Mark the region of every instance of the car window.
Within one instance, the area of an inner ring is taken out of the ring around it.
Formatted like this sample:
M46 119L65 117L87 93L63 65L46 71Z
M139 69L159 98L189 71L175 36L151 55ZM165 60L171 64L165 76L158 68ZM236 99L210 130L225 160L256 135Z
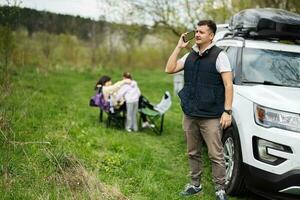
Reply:
M235 77L236 71L237 55L238 51L238 47L233 47L231 46L227 48L226 51L228 57L230 62L233 74L233 77Z
M287 52L261 49L249 48L245 48L243 51L243 56L242 75L244 81L255 82L270 82L286 86L296 87L300 87L300 53Z

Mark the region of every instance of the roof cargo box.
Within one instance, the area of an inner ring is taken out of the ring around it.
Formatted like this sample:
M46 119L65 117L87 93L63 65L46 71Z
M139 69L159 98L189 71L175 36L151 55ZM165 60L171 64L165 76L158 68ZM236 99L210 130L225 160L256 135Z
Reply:
M264 8L260 8L258 9L248 9L241 11L233 16L229 25L229 29L236 35L239 35L244 37L261 38L275 38L291 40L300 40L300 15L295 13L280 9Z

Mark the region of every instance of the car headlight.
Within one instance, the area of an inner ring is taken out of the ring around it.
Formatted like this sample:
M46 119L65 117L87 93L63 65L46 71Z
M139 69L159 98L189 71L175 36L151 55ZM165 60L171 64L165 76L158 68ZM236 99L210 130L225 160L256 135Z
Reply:
M283 129L288 130L299 132L300 132L300 116L299 114L286 112L281 111L265 107L255 104L254 103L255 122L260 125L264 127L275 127Z

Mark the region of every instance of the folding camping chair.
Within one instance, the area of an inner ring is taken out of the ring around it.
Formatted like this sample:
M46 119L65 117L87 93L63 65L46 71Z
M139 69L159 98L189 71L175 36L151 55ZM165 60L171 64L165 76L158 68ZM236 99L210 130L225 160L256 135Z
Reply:
M109 109L103 109L100 105L99 109L100 108L99 118L99 122L103 122L103 112L105 112L107 114L106 127L113 127L121 129L124 129L125 127L126 114L125 116L126 108L126 104L124 104L120 106L122 107L117 108L117 109L115 108L111 105L109 105Z
M89 105L93 107L98 107L100 112L99 113L99 122L103 122L103 113L107 113L106 127L107 126L108 127L112 126L118 128L125 128L125 121L126 117L125 115L126 109L126 105L124 104L122 105L118 108L114 108L112 104L110 96L109 97L108 101L104 99L104 96L102 92L102 87L99 87L96 92L94 96L90 98Z
M164 114L168 111L171 106L172 102L171 101L171 96L169 92L167 91L166 91L162 98L162 99L159 104L155 105L144 106L139 109L140 117L139 123L141 128L142 119L141 115L145 115L147 120L152 124L155 126L150 126L152 130L156 133L160 135L161 134L163 130L164 118Z
M122 105L122 108L118 109L114 109L114 111L107 111L109 112L102 111L104 110L100 108L99 118L99 122L103 122L103 112L105 112L107 114L106 127L113 127L121 129L124 129L125 127L125 125L124 127L126 118L125 111L126 113L125 108L124 109Z

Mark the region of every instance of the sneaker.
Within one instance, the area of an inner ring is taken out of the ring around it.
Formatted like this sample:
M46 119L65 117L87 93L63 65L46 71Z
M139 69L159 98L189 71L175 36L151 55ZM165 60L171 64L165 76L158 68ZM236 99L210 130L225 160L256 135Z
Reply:
M197 186L191 184L187 184L184 190L185 191L180 192L180 195L183 196L188 196L193 195L198 193L202 190L202 186L201 185L197 187Z
M150 126L149 125L148 121L142 123L142 128L146 128Z
M226 193L222 188L220 191L219 189L216 193L216 200L227 200Z
M153 124L151 124L147 121L142 123L142 128L153 128L156 126Z
M130 129L126 129L127 132L132 132L132 130Z
M154 128L156 126L153 124L149 124L150 129L151 128Z

